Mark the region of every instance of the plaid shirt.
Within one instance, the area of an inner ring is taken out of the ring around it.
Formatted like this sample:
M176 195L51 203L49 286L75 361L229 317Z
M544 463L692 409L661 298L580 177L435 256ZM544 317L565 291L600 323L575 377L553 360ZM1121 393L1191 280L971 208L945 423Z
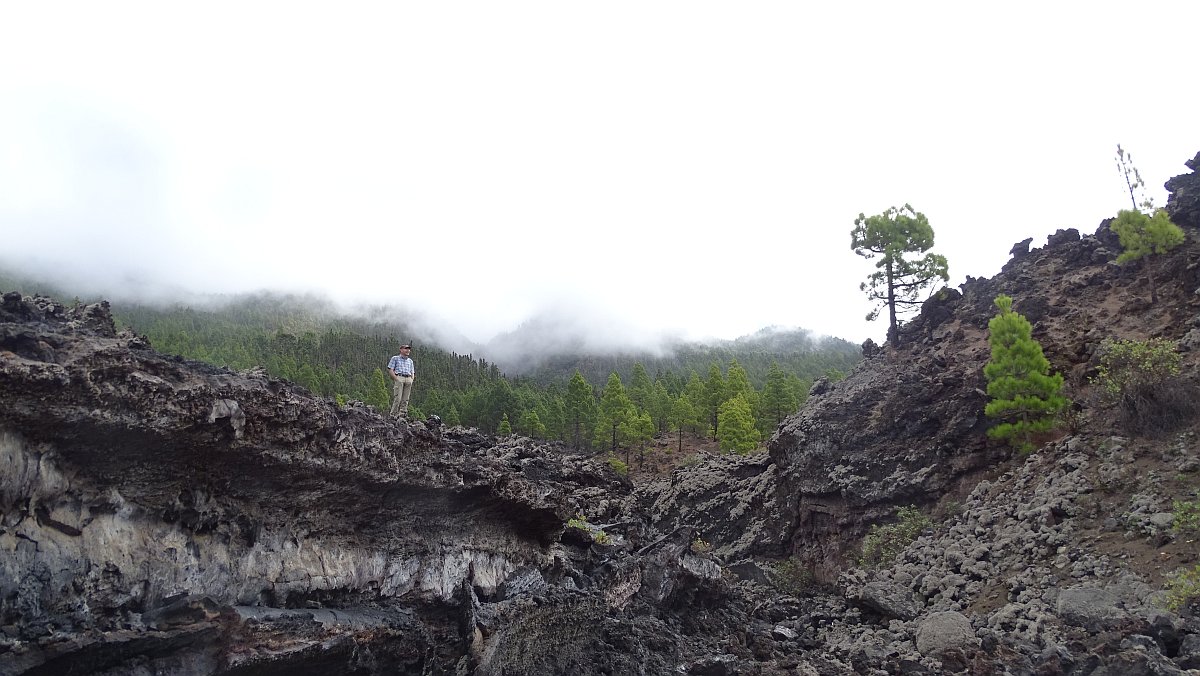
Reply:
M391 357L387 367L394 373L400 376L415 376L415 366L412 358L396 355Z

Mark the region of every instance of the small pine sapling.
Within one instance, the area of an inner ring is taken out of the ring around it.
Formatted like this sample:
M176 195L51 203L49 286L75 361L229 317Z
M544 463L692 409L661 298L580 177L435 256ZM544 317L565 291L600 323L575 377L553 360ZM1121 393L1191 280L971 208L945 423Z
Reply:
M990 402L985 406L985 414L1001 422L988 430L988 437L1005 441L1022 452L1028 452L1034 449L1033 436L1050 430L1055 426L1057 414L1067 406L1068 400L1060 394L1064 382L1061 374L1049 374L1050 365L1037 341L1032 338L1032 327L1026 318L1012 309L1013 298L1002 294L993 301L1000 312L988 322L991 357L984 370Z

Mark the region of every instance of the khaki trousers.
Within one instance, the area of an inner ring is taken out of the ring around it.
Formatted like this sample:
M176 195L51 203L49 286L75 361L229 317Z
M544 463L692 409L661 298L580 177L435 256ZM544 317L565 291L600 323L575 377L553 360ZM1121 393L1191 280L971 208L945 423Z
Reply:
M399 376L394 380L393 393L393 398L390 410L390 416L394 418L404 417L406 416L414 378L410 376Z

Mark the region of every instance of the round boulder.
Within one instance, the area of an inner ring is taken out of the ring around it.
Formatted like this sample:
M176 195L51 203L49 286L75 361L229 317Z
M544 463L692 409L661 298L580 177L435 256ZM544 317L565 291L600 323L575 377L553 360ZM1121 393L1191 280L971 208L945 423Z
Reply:
M953 611L933 612L919 622L915 637L917 650L924 656L932 656L954 650L970 652L979 647L981 641L975 636L975 632L969 619L961 613Z

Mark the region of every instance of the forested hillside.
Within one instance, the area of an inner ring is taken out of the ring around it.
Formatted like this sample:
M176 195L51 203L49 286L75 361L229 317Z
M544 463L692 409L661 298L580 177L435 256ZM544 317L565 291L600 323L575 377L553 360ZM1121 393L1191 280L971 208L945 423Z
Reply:
M571 355L549 362L535 372L519 377L507 377L496 364L473 354L462 355L418 341L413 355L419 370L409 415L420 420L435 413L448 424L566 442L577 448L608 450L626 457L644 450L653 436L666 434L706 436L719 441L721 449L745 452L758 446L784 417L798 409L814 379L825 376L837 379L859 360L858 348L837 339L812 340L806 332L767 330L758 335L714 345L684 344L670 354ZM344 404L355 399L386 413L392 384L383 368L402 342L413 339L413 327L403 321L371 322L342 315L327 301L312 297L263 293L240 296L219 304L156 306L117 301L112 310L118 325L147 336L157 350L238 370L259 368ZM51 294L69 303L79 301L62 290L2 276L6 289Z

